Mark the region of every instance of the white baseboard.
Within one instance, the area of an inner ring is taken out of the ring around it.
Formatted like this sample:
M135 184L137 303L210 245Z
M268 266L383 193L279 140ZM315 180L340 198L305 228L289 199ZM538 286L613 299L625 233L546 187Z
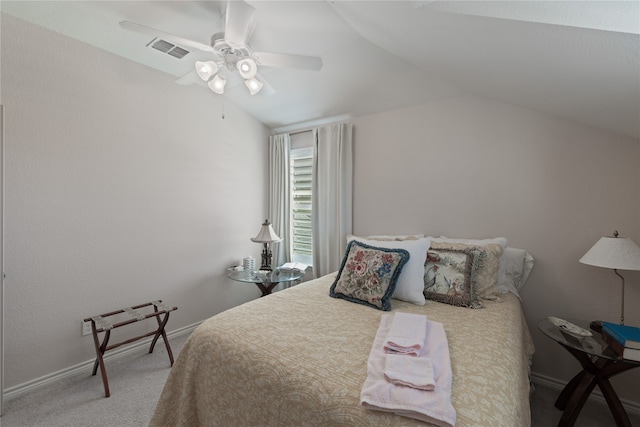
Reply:
M565 387L566 383L551 377L535 373L531 373L531 380L534 385L538 384L544 386L560 391ZM640 403L630 401L620 398L621 402L628 414L640 415ZM606 400L597 386L591 394L589 398L590 399L606 405Z
M91 372L95 362L95 358L61 370L29 381L9 388L4 390L3 397L5 402L23 395L29 392L43 387L53 383L86 371ZM144 347L148 347L152 340L152 336L147 338L117 349L104 355L105 362L112 360L121 358L127 355L140 350ZM167 333L168 338L175 337L190 333L202 322L198 322L193 324Z

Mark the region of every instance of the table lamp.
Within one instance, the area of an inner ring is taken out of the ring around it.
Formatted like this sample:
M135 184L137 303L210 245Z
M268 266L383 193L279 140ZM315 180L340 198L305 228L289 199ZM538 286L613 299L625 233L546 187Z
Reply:
M266 218L259 232L256 237L252 238L251 237L251 241L264 244L262 255L262 264L260 268L262 270L271 270L272 256L270 245L271 243L278 242L282 240L275 232L272 227L271 222Z
M621 306L620 324L624 325L624 293L625 279L617 270L640 270L640 247L629 238L619 237L618 232L616 230L613 236L601 237L594 245L579 261L584 264L605 268L613 269L614 273L622 279Z

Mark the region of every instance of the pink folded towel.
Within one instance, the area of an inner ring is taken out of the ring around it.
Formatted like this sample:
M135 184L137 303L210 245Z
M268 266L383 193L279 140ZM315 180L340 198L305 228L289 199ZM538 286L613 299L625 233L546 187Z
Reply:
M409 355L410 356L417 356L424 345L427 319L425 315L421 315L401 312L395 312L393 316L392 322L384 344L384 349L386 353Z
M367 365L367 377L361 391L360 400L362 406L367 409L389 412L427 422L440 427L453 427L456 423L456 412L451 402L452 374L448 343L443 324L427 320L427 329L425 340L426 345L419 357L428 357L432 362L434 372L435 386L434 391L426 391L390 383L384 378L385 360L390 355L385 353L383 346L390 329L393 315L389 314L383 314L369 357ZM414 359L404 356L399 356L408 359Z
M387 354L385 364L384 376L387 381L393 384L411 387L417 389L428 391L433 391L435 387L434 371L431 359L425 356L417 357L406 357L405 355L393 354Z

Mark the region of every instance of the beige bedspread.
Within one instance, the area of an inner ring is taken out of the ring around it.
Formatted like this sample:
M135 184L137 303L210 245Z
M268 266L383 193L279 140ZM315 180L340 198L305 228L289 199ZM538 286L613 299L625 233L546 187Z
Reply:
M360 391L367 375L367 359L383 312L328 296L335 273L230 309L209 319L193 332L182 349L170 373L151 422L150 426L371 426L404 426L427 425L418 421L388 413L363 409L359 403ZM484 309L467 309L430 301L423 307L392 299L393 310L425 314L430 319L444 324L449 344L453 375L452 402L457 412L457 426L530 426L528 361L534 347L518 299L510 294L504 294L499 302L486 301Z

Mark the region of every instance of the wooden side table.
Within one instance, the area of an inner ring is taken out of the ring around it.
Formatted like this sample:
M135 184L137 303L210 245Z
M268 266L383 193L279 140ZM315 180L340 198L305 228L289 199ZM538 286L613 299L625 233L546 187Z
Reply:
M580 412L592 391L598 385L615 419L617 426L632 427L628 416L609 379L620 373L640 366L640 362L621 358L604 340L599 332L592 331L593 336L584 338L576 338L563 331L546 318L537 323L539 330L566 349L572 356L576 358L583 368L564 388L555 402L556 407L564 411L558 426L574 426ZM570 322L584 329L589 329L589 322L584 320L566 319Z
M272 271L255 271L237 270L234 268L227 269L227 276L233 280L246 283L253 283L260 289L262 293L261 297L271 294L273 289L280 283L298 280L304 276L306 272L301 270L294 269L288 270L284 270L278 268Z

